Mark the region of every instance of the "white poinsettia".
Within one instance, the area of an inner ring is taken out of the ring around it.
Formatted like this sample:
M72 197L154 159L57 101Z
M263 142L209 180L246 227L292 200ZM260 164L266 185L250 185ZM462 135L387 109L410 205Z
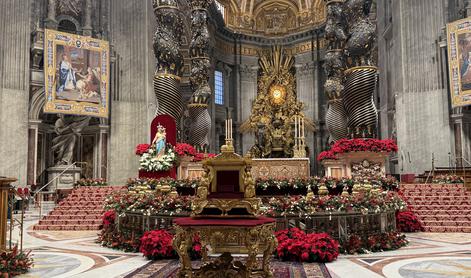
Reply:
M153 145L144 153L142 155L139 162L140 164L140 170L143 170L151 172L167 171L173 167L175 163L176 159L176 154L172 147L168 145L166 148L165 154L158 158L156 156L155 146Z

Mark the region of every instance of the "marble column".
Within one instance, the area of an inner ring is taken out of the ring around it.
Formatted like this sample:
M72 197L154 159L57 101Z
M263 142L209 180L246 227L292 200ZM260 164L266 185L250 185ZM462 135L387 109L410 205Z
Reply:
M82 29L83 31L83 35L86 36L92 36L92 29L93 31L91 18L92 14L92 0L85 0L85 4L84 21L84 25Z
M57 29L58 23L56 19L56 9L57 5L56 0L48 0L47 13L47 17L45 20L45 27L49 29Z
M243 65L240 70L240 74L241 84L240 93L241 95L239 109L240 120L240 124L248 120L251 114L252 110L252 102L256 99L257 93L257 80L258 66ZM255 136L251 133L246 133L242 135L242 140L241 144L242 150L242 154L244 154L253 146L255 142Z

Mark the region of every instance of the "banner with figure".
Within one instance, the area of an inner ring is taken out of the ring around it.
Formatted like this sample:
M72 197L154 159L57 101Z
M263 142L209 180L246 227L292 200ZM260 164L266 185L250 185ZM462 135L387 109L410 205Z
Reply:
M83 36L45 29L44 63L45 89L46 100L44 111L46 113L56 113L78 115L84 115L97 117L108 118L109 112L109 68L110 64L109 51L109 43L105 41Z
M452 107L457 107L469 105L471 104L471 18L467 18L462 20L457 21L447 24L448 63L449 67L449 72L450 88Z

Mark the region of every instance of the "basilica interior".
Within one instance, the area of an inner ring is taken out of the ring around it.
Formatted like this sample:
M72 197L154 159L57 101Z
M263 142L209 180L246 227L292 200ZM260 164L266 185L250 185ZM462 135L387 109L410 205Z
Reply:
M471 277L471 110L467 108L471 103L471 0L36 0L0 0L0 247L2 277L281 277L348 277Z

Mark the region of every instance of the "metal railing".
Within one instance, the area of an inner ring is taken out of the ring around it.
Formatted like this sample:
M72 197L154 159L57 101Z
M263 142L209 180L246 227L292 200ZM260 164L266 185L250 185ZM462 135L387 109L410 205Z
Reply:
M32 197L32 201L34 205L34 206L39 208L39 218L41 218L42 214L42 204L44 197L44 195L53 195L54 202L57 202L57 192L58 190L56 182L55 190L51 193L52 192L41 192L46 188L52 183L59 178L68 170L76 165L81 164L87 164L87 162L73 162L72 164L68 165L65 169L52 179L43 186L37 190L35 192Z
M463 175L463 183L465 187L467 186L466 181L466 169L465 162L468 166L471 166L471 162L463 157L457 157L456 160L455 165L457 165L459 160L461 161L461 167ZM464 161L465 163L463 163Z

